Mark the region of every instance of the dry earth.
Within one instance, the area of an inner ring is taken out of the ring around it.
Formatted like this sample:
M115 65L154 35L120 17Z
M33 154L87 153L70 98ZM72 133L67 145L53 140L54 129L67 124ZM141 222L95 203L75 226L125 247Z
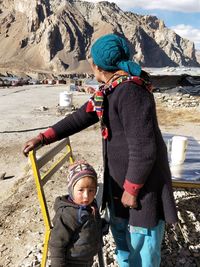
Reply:
M1 203L0 210L0 267L38 266L36 257L34 253L39 252L42 246L43 234L44 229L31 169L27 159L22 154L22 147L25 141L36 135L41 130L29 131L32 129L46 127L61 119L63 115L58 112L59 93L65 90L65 86L30 86L16 87L0 89L0 175L5 174L4 180L0 180L0 199ZM163 133L179 134L187 136L191 136L200 142L200 110L196 109L168 109L157 103L158 116L161 127ZM101 147L101 140L98 124L75 135L70 138L75 159L84 158L94 165L101 177L102 168ZM179 243L176 239L175 233L173 229L169 228L168 233L174 240L165 242L165 251L163 255L163 266L185 266L181 260L181 256ZM55 196L66 193L66 182L65 178L66 168L64 167L58 172L48 184L46 192L50 209L52 205ZM188 244L181 248L188 258L192 257L187 266L197 266L193 258L199 256L199 239L200 229L194 225L193 233L194 237L192 245L197 247L195 251L196 255L192 254L187 250ZM188 195L184 198L185 205L191 208L190 201L194 201L194 209L192 210L199 222L199 212L196 208L200 198L196 192L186 190ZM73 98L74 106L78 107L88 99L89 95L75 92ZM174 255L175 259L175 264L167 262L168 255ZM186 208L179 198L179 205L181 213ZM32 254L32 265L24 264Z

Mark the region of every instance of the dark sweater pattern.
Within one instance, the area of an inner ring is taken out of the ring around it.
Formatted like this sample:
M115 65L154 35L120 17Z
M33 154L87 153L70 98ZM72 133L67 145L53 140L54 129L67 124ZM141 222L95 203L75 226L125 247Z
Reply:
M106 97L104 102L105 110L105 121L109 131L109 139L103 142L103 153L106 170L104 179L105 191L106 193L109 178L116 184L113 188L118 188L113 194L119 197L119 202L115 206L116 216L129 218L130 225L144 227L155 227L161 218L168 223L175 223L177 220L177 214L173 194L171 179L171 175L168 162L166 145L165 144L157 122L155 103L153 95L144 88L136 85L132 81L119 84L112 93ZM56 124L52 126L58 139L64 138L80 131L97 122L98 118L95 112L86 113L86 109L87 103L79 109ZM139 193L137 198L138 202L138 208L129 210L126 208L119 209L118 205L120 201L123 190L123 186L125 179L134 184L144 184Z

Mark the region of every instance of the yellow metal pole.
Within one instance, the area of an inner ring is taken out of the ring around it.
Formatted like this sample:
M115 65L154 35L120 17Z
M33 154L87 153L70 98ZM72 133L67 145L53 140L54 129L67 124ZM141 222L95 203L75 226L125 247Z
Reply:
M50 230L46 231L45 232L45 236L44 241L43 252L42 256L41 267L45 267L46 265L48 253L48 244L50 236Z
M180 182L176 181L172 181L172 186L176 188L191 188L196 189L200 188L200 183L194 181L189 183L182 181L183 182L179 181Z
M68 152L72 155L69 157L69 161L71 165L74 161L73 159L71 146L70 143L68 146L67 144L67 148Z
M39 202L41 207L41 211L43 216L45 226L48 231L51 228L49 215L48 212L46 203L44 193L44 191L40 183L40 174L38 169L37 169L35 153L36 152L32 151L30 153L30 158L32 166L33 172L33 173L35 180L37 190Z
M50 231L51 227L49 215L47 209L46 203L43 190L40 183L40 174L36 164L36 159L34 150L29 153L29 155L32 166L33 173L35 180L38 196L39 201L40 205L45 227L45 232L44 243L43 252L42 256L41 267L45 267L46 265L47 258L48 252L48 243L50 235Z

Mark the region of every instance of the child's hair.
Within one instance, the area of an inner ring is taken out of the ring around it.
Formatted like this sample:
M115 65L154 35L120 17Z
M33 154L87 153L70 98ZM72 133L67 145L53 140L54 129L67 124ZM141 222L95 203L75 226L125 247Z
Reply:
M76 183L81 179L85 177L91 177L95 182L97 187L97 174L93 167L91 165L84 161L78 161L80 162L76 162L69 166L68 171L67 181L68 183L68 192L71 198L72 197L73 199L73 189Z

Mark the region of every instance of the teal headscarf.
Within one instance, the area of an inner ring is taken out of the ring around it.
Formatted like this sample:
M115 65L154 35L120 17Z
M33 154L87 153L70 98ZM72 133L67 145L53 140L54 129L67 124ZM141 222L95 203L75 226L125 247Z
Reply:
M131 60L129 60L130 56L130 53L128 45L125 39L117 35L113 34L108 34L101 37L95 41L91 48L91 55L93 59L94 64L106 71L112 71L123 70L131 75L138 76L139 76L141 72L141 68L138 64Z

